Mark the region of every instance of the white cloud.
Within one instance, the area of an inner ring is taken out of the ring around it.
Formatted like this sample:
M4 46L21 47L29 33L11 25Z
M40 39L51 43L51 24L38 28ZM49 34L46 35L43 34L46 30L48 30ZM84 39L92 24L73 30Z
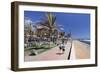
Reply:
M24 25L28 25L33 22L29 19L25 19L24 24Z
M64 28L60 28L60 30L64 30Z

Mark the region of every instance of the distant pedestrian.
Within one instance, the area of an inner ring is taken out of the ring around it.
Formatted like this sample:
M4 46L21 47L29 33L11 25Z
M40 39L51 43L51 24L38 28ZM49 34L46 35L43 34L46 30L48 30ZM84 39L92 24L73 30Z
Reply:
M59 48L62 53L64 53L65 52L65 48L64 44L60 44Z

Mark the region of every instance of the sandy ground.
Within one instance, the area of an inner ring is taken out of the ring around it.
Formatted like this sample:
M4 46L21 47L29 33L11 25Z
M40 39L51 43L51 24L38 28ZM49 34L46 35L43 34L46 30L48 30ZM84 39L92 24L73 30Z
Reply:
M76 59L89 59L90 57L90 46L86 44L79 41L73 41L73 43L75 50Z
M49 50L38 55L34 56L29 56L29 52L26 52L25 57L25 59L23 60L28 61L41 61L54 60L67 60L70 48L71 44L72 43L68 42L65 47L66 49L65 53L63 55L59 49L59 46L56 47L51 49L52 50ZM82 59L86 59L90 58L90 46L86 44L76 40L74 40L72 44L71 56L70 57L71 60Z

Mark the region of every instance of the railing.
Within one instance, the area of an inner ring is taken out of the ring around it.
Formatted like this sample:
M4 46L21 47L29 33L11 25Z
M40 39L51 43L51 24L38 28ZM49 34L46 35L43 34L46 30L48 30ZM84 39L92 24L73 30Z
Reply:
M71 44L69 52L67 59L68 60L70 60L71 56L72 46L72 39L70 39Z

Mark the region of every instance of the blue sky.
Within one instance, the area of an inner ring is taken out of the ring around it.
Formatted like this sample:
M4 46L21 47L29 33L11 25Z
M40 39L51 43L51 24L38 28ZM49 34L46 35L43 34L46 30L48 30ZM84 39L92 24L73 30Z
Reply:
M65 29L63 31L67 33L70 32L72 33L72 37L75 38L86 38L90 39L90 14L75 13L67 13L53 12L52 14L56 16L56 24L58 24L61 28ZM25 17L29 18L32 22L42 21L40 20L46 19L46 15L44 14L47 12L43 12L29 11L24 11L24 17Z

